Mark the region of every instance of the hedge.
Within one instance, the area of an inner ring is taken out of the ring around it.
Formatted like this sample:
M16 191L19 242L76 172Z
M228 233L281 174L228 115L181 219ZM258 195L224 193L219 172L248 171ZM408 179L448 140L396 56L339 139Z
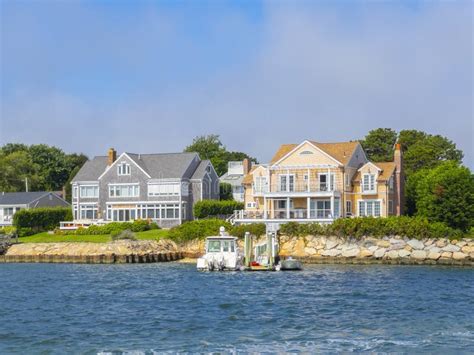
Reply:
M456 229L452 229L443 223L439 222L429 222L426 218L416 217L401 216L399 217L375 218L371 217L349 218L343 218L335 220L332 224L322 225L318 223L300 224L295 222L291 222L281 225L279 232L280 234L292 236L317 235L334 235L344 237L354 237L359 238L363 236L381 237L384 236L397 235L406 237L419 239L426 238L458 238L463 236L462 232Z
M13 217L13 224L16 228L19 236L25 236L54 229L58 226L60 221L72 220L72 212L70 207L54 207L52 208L43 208L23 209L15 213Z
M218 216L225 215L229 215L233 214L235 210L239 210L244 209L244 204L241 202L229 200L224 200L220 201L216 200L203 200L198 202L194 204L193 210L195 218L205 218Z
M169 238L177 242L183 242L198 239L202 239L209 236L215 236L219 235L220 226L224 226L229 235L236 236L242 239L247 231L254 235L259 236L265 234L266 229L265 224L259 223L246 225L234 226L227 222L219 219L205 219L203 220L198 220L186 222L169 230L168 238Z
M63 235L116 235L121 233L122 231L129 230L132 232L139 232L148 230L153 229L159 229L159 227L156 223L152 222L151 223L146 220L137 220L132 222L113 222L102 225L92 225L87 228L81 227L75 230L62 230L56 229L54 234Z

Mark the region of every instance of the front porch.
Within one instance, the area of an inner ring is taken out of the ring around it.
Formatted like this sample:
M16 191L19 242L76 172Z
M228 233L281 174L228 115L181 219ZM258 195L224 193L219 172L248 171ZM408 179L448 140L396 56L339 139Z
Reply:
M263 205L256 210L243 210L235 211L232 220L235 223L253 223L257 222L270 223L285 223L291 221L303 223L313 222L324 223L330 223L341 216L341 200L340 196L334 193L329 197L323 197L319 198L309 197L264 198Z

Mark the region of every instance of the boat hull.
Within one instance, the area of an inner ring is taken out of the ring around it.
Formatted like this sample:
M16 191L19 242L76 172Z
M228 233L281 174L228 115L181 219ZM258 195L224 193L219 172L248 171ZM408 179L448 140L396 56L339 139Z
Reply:
M292 259L281 260L281 266L280 270L285 271L293 271L302 270L302 264L300 261Z

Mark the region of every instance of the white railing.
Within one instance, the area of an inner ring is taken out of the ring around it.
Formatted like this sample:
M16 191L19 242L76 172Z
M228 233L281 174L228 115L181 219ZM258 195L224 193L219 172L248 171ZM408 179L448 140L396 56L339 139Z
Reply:
M284 209L277 209L272 212L268 211L266 215L260 211L252 211L240 210L234 211L234 215L231 217L231 221L240 220L302 220L300 219L326 220L330 221L334 219L334 217L329 210L313 210L315 209L309 211L309 219L308 216L308 210L303 208L299 209L293 209L288 210Z
M253 194L274 193L291 193L298 192L296 193L311 192L326 192L339 191L333 184L332 186L327 183L295 183L286 185L282 184L274 184L262 186L257 186L253 185Z

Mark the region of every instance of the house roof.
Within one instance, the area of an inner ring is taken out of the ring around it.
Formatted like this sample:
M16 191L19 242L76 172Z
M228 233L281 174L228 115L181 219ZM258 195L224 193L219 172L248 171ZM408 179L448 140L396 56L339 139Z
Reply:
M335 159L344 165L348 163L358 145L361 144L357 141L342 142L332 143L321 143L313 141L308 141L321 150ZM272 159L271 164L275 163L286 155L298 146L300 144L282 144Z
M132 160L144 171L152 178L159 179L182 178L191 178L193 171L189 172L188 169L194 159L199 157L197 153L172 153L146 154L126 153L128 157ZM87 161L72 180L73 182L80 181L96 181L106 171L108 159L106 156L96 156L91 160Z
M262 166L263 165L254 165L249 172L249 173L244 176L242 180L241 184L252 184L253 182L253 172L258 168Z
M388 181L393 174L395 170L396 166L394 162L370 162L374 165L380 169L381 169L377 178L377 181ZM355 182L360 182L361 180L361 174L359 171L354 175L353 180Z
M34 192L10 192L0 193L0 205L19 205L28 204L46 195L53 194L57 195L53 192L41 191L36 191Z
M210 163L210 161L208 160L202 160L196 169L191 177L191 179L202 179L206 174L207 173L206 168Z
M230 184L233 186L238 186L242 185L242 182L244 178L244 175L238 174L230 174L230 176L227 172L219 178L220 182L222 182Z

